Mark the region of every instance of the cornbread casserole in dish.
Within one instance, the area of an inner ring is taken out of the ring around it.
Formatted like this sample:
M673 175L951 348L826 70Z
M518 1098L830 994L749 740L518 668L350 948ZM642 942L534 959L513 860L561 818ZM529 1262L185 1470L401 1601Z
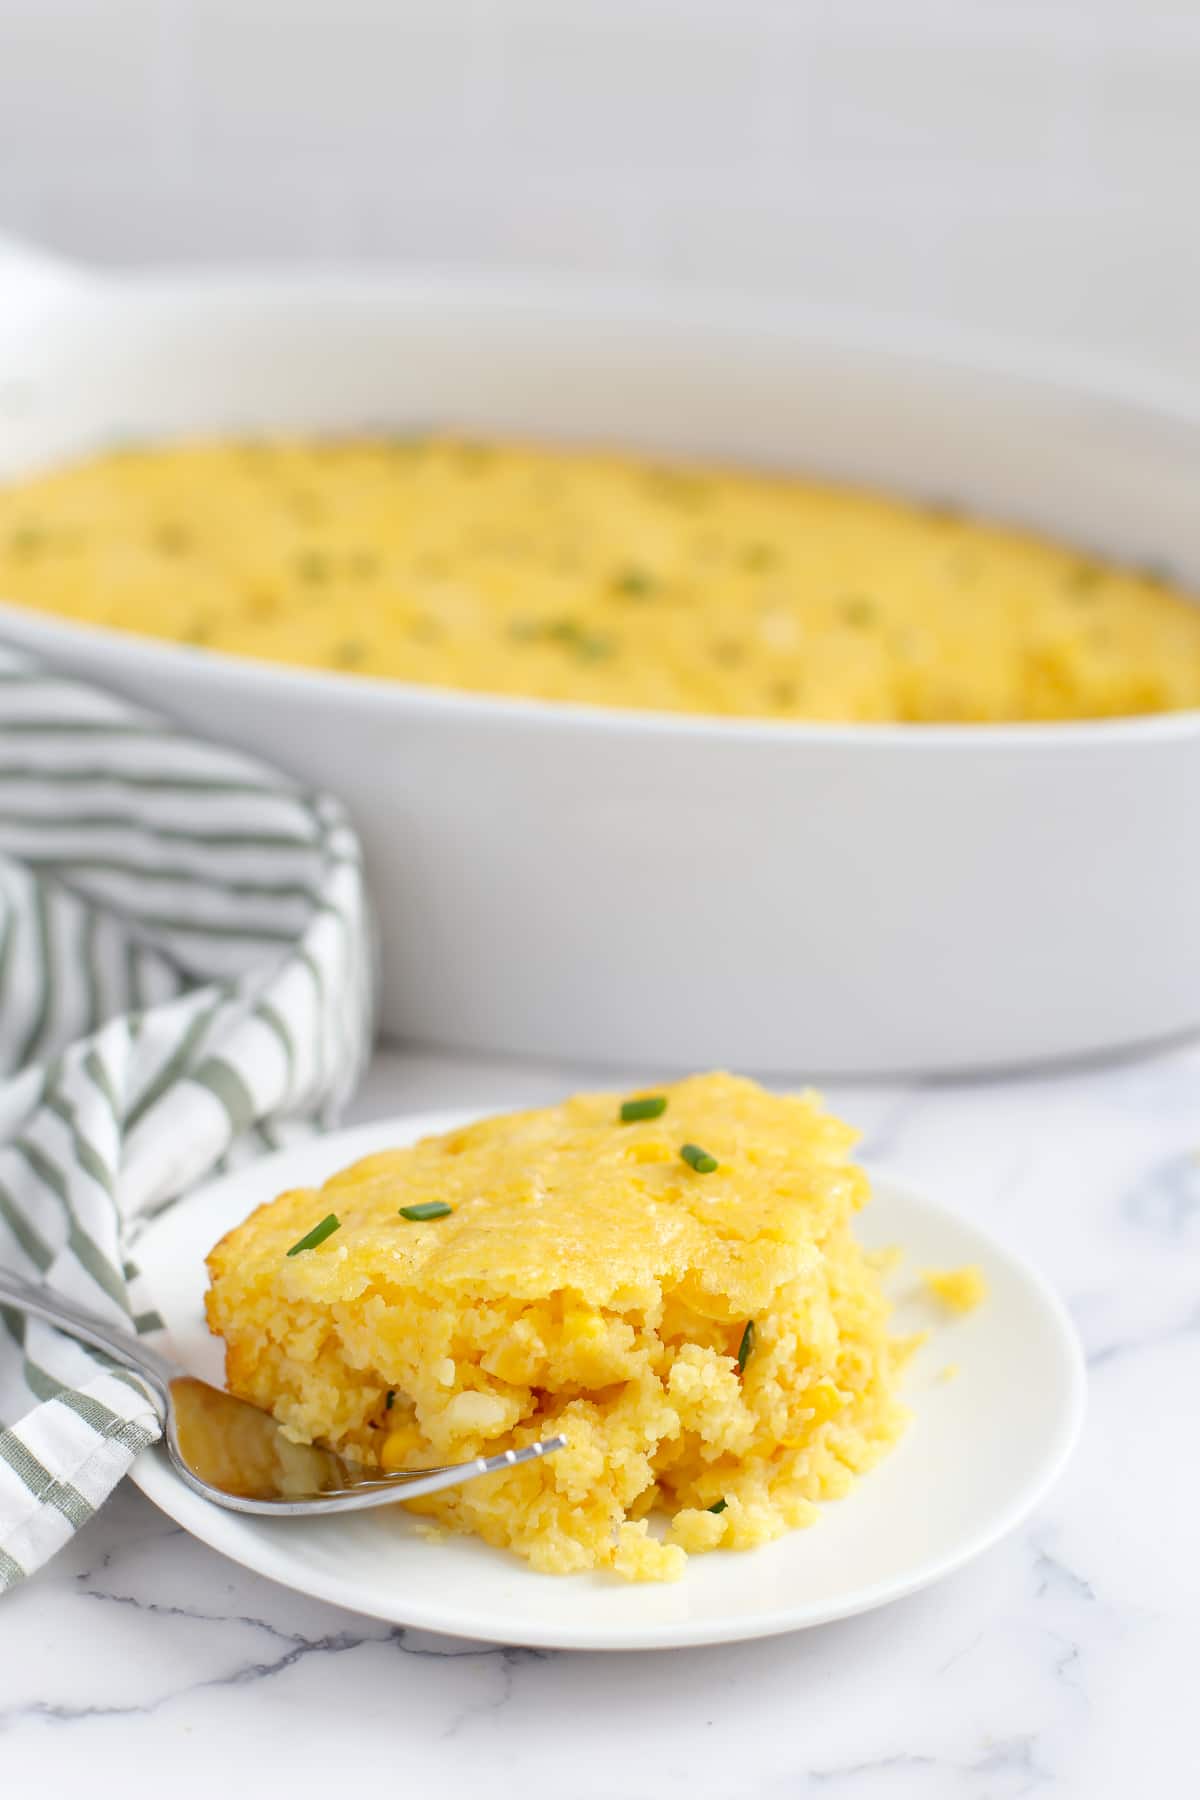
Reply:
M864 1072L993 1066L1137 1044L1194 1026L1200 1014L1194 919L1200 912L1200 710L1188 702L1192 620L1181 597L1200 588L1200 421L1151 380L891 322L751 302L537 279L371 275L92 274L0 248L0 484L74 494L80 513L58 537L13 512L0 603L5 639L341 796L361 832L380 918L384 1029L428 1044L622 1066ZM99 567L98 450L129 446L130 551ZM266 456L246 515L220 445L341 443L317 492L308 455ZM88 565L96 608L133 608L155 637L40 608ZM139 520L133 493L153 445L179 445L175 488ZM172 759L150 733L129 760L162 784ZM216 460L211 501L182 478L190 455ZM181 495L209 518L192 542L166 499ZM253 850L213 846L229 879L243 878ZM690 485L699 468L722 471L714 496ZM378 567L361 533L368 524L385 539Z
M811 1095L775 1096L746 1080L718 1074L692 1077L651 1095L582 1094L554 1108L492 1119L358 1162L317 1189L292 1190L260 1208L210 1253L209 1327L225 1339L230 1390L273 1411L298 1442L320 1441L371 1467L400 1468L454 1461L563 1432L569 1443L556 1457L412 1504L442 1525L512 1549L545 1572L608 1569L631 1579L673 1579L689 1552L754 1546L818 1518L817 1502L841 1496L898 1439L907 1417L896 1390L910 1343L889 1336L879 1257L864 1254L851 1230L869 1184L848 1156L855 1136ZM665 1540L649 1532L651 1514L669 1519Z
M170 446L130 446L0 489L0 595L41 611L261 659L485 693L686 713L839 722L975 723L1096 718L1200 706L1200 609L1153 571L1121 567L947 511L791 477L428 434L372 439L267 439Z

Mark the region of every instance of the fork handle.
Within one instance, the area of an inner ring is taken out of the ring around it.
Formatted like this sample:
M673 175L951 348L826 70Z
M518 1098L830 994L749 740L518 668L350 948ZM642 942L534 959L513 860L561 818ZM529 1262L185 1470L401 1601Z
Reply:
M31 1283L6 1270L0 1269L0 1305L12 1306L55 1327L105 1353L121 1364L150 1381L156 1395L165 1403L170 1382L184 1371L133 1335L90 1312L43 1285Z

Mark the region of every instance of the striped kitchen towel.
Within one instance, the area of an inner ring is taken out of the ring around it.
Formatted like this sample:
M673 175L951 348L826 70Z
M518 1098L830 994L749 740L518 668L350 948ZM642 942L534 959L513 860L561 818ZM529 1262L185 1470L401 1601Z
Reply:
M160 719L0 648L0 1264L143 1332L157 1326L152 1297L139 1292L136 1244L139 1224L208 1177L335 1118L361 1072L371 1039L372 945L358 843L337 802L300 788L244 756L192 738ZM0 1308L0 1592L42 1564L104 1501L139 1451L159 1437L158 1416L138 1381L45 1325Z

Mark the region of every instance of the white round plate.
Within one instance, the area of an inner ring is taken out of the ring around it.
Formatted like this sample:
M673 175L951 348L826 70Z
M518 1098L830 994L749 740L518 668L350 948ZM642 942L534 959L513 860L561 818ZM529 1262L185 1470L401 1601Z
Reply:
M541 1647L626 1650L714 1644L782 1633L859 1613L917 1590L959 1568L1017 1526L1047 1492L1069 1455L1082 1421L1085 1381L1077 1337L1061 1303L1036 1272L968 1223L877 1176L873 1201L858 1221L859 1236L870 1246L898 1245L906 1254L891 1286L898 1330L930 1329L929 1339L910 1364L905 1394L915 1417L899 1446L843 1500L825 1505L819 1523L752 1552L692 1556L683 1579L673 1584L629 1584L607 1575L547 1576L471 1537L425 1541L402 1507L308 1520L272 1521L229 1513L191 1493L176 1476L160 1448L142 1454L132 1476L146 1495L193 1535L250 1569L300 1591L386 1621L474 1639ZM221 1382L222 1349L203 1324L204 1254L256 1205L290 1186L315 1184L361 1155L462 1123L461 1115L406 1116L345 1131L280 1152L207 1186L148 1227L136 1251L179 1360L199 1375ZM921 1296L920 1268L980 1263L988 1281L989 1297L974 1313L954 1318Z

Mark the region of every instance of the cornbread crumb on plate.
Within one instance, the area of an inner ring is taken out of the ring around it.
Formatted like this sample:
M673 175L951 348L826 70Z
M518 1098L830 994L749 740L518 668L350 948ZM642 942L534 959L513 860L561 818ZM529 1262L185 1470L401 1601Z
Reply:
M899 1438L907 1418L896 1389L912 1340L889 1335L880 1257L860 1247L851 1227L870 1190L849 1157L855 1134L811 1096L777 1096L732 1075L710 1073L640 1096L584 1094L553 1108L493 1118L357 1162L316 1189L295 1189L260 1207L209 1253L208 1325L226 1340L227 1383L235 1393L270 1408L299 1442L319 1440L374 1467L400 1468L460 1460L562 1431L569 1446L552 1458L413 1503L409 1509L518 1553L543 1572L604 1569L630 1580L672 1580L692 1552L757 1545L818 1518L817 1502L842 1496Z
M987 1296L987 1284L982 1271L977 1265L966 1265L959 1268L929 1269L922 1271L922 1280L929 1293L951 1311L962 1313L973 1311Z

